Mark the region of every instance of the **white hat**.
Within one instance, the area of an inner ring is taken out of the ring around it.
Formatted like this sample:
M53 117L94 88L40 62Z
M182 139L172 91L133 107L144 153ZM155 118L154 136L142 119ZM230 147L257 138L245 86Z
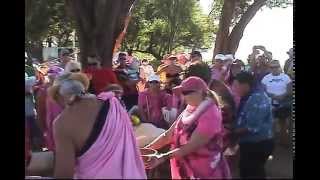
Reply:
M225 55L225 60L234 60L234 56L232 54L229 54Z
M222 54L217 54L215 57L215 59L218 59L223 61L226 60L224 55Z
M158 75L152 74L147 78L148 82L152 81L156 81L160 82L160 77Z

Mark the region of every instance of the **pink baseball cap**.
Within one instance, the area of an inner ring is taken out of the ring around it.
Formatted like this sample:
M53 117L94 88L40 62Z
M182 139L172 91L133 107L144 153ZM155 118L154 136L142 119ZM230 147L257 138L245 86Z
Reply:
M201 78L194 76L190 76L192 77L189 77L182 81L180 85L175 87L174 89L181 89L181 91L195 91L200 90L207 91L209 89L206 83Z

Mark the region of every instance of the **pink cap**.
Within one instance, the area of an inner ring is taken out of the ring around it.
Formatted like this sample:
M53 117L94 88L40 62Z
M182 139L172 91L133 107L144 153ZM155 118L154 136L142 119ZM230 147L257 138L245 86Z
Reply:
M192 76L188 78L184 80L183 80L180 86L175 87L175 89L178 88L182 90L183 91L191 91L200 90L207 91L209 89L206 83L200 78L195 76Z

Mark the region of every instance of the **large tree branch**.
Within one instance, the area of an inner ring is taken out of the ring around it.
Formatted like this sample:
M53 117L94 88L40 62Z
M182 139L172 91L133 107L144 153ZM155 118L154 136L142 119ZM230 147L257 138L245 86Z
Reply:
M150 54L154 56L155 58L159 59L159 56L161 59L160 55L159 55L154 52L152 52L145 50L134 49L131 51L136 52L138 52Z
M267 0L255 0L253 4L249 6L246 12L244 13L239 21L235 26L232 31L228 39L228 48L229 52L227 53L231 53L234 54L238 48L240 41L243 36L244 31L249 22L250 22L260 8L265 5Z
M236 3L237 0L224 0L224 3L222 9L221 17L219 21L219 28L217 33L216 36L214 51L214 55L213 57L218 53L223 53L224 50L226 45L228 36L229 34L229 30L232 20L235 9Z

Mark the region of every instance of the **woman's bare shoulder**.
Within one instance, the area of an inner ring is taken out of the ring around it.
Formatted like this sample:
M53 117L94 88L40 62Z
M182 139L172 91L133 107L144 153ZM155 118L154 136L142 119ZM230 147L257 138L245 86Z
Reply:
M54 123L56 124L57 128L62 127L68 131L69 131L76 127L75 126L76 124L81 122L81 119L85 118L89 114L92 112L94 112L101 107L102 103L101 101L94 99L85 99L78 103L72 105L72 106L65 108L62 112L56 119Z

